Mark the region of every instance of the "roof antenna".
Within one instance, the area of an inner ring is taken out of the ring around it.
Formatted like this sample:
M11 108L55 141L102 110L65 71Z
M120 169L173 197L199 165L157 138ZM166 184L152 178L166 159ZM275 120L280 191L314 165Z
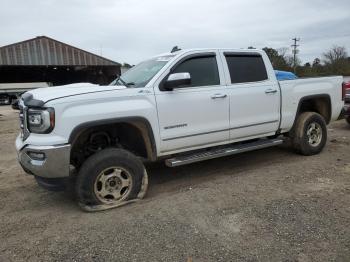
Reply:
M177 46L174 46L171 51L171 53L173 53L177 51L178 51L182 50Z

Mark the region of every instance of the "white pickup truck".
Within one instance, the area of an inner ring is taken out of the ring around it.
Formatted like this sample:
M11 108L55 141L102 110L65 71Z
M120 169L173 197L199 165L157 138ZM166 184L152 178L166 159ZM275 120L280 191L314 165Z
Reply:
M25 93L20 102L21 133L16 141L19 162L27 173L34 175L39 184L52 189L58 189L68 177L73 177L78 201L85 210L115 207L144 196L147 186L147 174L144 165L145 161L165 160L167 166L172 167L282 144L285 137L291 140L295 150L304 155L318 154L327 142L327 124L338 119L344 104L342 94L342 76L291 80L278 82L267 55L262 50L222 49L192 49L163 54L140 63L107 86L87 84L35 90Z

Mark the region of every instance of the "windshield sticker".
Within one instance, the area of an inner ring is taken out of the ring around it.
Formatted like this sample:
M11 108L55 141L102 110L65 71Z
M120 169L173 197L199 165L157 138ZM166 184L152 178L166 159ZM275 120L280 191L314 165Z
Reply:
M156 61L167 62L171 60L174 56L160 56L162 57L158 57L156 60Z

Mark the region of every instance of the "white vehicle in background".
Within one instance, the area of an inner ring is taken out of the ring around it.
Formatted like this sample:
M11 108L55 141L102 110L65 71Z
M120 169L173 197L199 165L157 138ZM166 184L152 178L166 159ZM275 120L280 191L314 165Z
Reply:
M35 177L39 184L52 189L59 189L72 174L77 174L74 182L78 201L85 210L91 210L115 207L144 196L147 186L147 173L142 160L155 161L164 159L167 166L172 167L282 144L285 137L289 137L295 150L302 155L313 155L321 152L327 141L327 124L339 118L344 104L342 93L342 76L291 80L278 82L268 57L262 50L220 49L179 50L154 57L135 66L107 86L65 86L34 90L24 94L20 102L21 133L15 142L19 161L25 171Z
M0 105L4 104L7 105L11 104L14 100L18 99L22 94L28 91L38 88L48 87L52 85L51 84L47 82L31 82L29 83L0 83Z

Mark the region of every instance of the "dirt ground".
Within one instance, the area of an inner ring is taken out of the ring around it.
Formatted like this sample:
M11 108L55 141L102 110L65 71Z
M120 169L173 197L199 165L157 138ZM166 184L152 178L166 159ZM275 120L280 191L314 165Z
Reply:
M147 197L143 201L116 209L97 213L88 213L81 211L69 193L53 193L38 187L33 178L22 171L16 160L14 141L18 131L17 113L8 107L1 106L0 111L0 202L0 261L198 261L350 261L350 127L343 119L329 126L329 139L325 150L320 155L305 157L297 155L285 146L252 152L171 169L160 163L148 167L150 186Z

